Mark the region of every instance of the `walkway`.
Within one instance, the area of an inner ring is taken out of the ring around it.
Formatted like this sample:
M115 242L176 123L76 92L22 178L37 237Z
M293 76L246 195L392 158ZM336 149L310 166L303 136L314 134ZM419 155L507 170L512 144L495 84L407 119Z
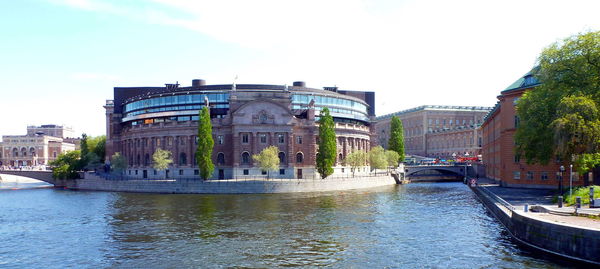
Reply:
M555 194L555 190L528 189L524 188L509 188L501 187L492 180L484 178L479 178L478 185L485 188L514 206L516 210L525 213L528 217L565 224L567 225L581 227L589 229L600 230L600 219L594 219L582 216L577 216L569 215L575 212L575 206L559 208L551 201ZM590 208L586 205L581 208L577 212L600 216L600 208ZM531 207L533 205L540 205L546 212L523 212L525 203Z

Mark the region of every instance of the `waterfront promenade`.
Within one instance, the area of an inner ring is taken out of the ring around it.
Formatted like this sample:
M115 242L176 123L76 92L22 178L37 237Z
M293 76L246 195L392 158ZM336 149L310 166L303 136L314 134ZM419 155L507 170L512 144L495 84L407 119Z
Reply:
M540 250L573 259L600 265L600 219L588 216L600 217L600 209L586 206L576 210L574 206L559 208L552 201L554 190L544 190L500 187L491 180L483 178L478 181L478 185L472 188L486 207L506 228L514 239L522 243ZM529 206L525 212L525 205Z

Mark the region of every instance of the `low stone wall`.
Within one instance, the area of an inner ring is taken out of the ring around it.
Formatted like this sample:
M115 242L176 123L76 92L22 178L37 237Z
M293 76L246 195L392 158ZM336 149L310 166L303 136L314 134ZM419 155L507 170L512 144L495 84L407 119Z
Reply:
M84 179L73 180L66 183L66 188L81 190L156 193L185 193L208 194L228 194L273 193L314 192L344 190L369 188L396 184L393 178L389 175L373 177L339 178L324 179L282 179L260 180L246 180L242 181L230 180L211 180L207 181L197 180L106 180L91 173L87 173Z
M529 246L551 253L572 259L600 265L600 230L588 229L583 227L579 227L552 222L527 216L525 213L515 210L510 210L503 206L477 187L473 187L472 189L486 207L508 230L511 235L520 242Z

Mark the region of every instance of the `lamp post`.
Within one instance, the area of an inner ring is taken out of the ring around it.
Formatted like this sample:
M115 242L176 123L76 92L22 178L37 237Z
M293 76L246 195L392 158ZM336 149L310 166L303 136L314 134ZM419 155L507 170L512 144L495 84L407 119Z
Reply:
M465 169L464 182L467 182L467 168L468 170L467 161L468 156L469 158L469 154L467 151L465 154L465 161L464 159L465 165Z
M573 173L573 166L574 165L570 164L570 196L572 196L572 189Z
M563 191L562 181L563 177L563 173L565 170L565 168L562 164L559 169L560 169L559 187L559 189L560 194L558 195L562 195Z

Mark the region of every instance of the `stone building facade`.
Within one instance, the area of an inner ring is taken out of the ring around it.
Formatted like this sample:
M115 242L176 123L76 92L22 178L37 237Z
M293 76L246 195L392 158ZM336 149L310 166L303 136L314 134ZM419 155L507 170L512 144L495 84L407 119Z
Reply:
M10 167L39 166L48 165L51 161L55 160L58 155L65 152L78 149L79 142L79 138L75 138L72 129L68 127L56 125L44 125L40 126L27 126L27 135L4 135L0 144L0 166ZM62 135L71 135L71 137L65 137Z
M484 116L492 109L488 107L462 106L438 106L426 105L377 117L375 125L376 142L386 148L390 134L390 125L392 116L398 116L403 123L404 131L404 138L406 154L419 156L442 157L437 153L455 153L462 156L468 153L472 155L479 151L478 138L473 136L473 143L470 143L471 139L467 138L467 143L463 143L465 137L469 137L469 132L467 130L475 128L482 123ZM451 144L458 145L467 144L471 146L451 146L457 151L450 152L448 147L443 149L439 146L434 147L429 139L430 136L436 140L443 139ZM458 134L456 135L452 132L465 132L465 134ZM454 138L458 141L449 140ZM475 131L473 135L478 134Z
M464 156L481 157L481 150L482 144L481 129L479 124L473 124L475 125L464 126L460 126L450 129L439 129L427 133L427 157L441 158L450 159L454 154Z
M107 159L116 152L120 152L127 160L129 166L126 173L130 177L153 178L167 176L171 178L197 178L199 173L194 155L197 143L198 111L208 103L212 120L214 145L213 156L215 170L212 179L221 179L263 177L265 172L258 168L251 156L272 145L279 149L280 167L272 177L285 178L316 178L315 157L317 152L318 122L320 112L324 107L328 107L335 121L338 149L338 165L335 173L350 173L340 163L352 150L370 150L371 129L370 120L373 116L374 97L371 102L354 96L374 96L373 92L338 91L336 87L316 89L306 87L304 82L294 82L292 86L248 84L230 85L208 85L202 80L193 80L192 86L182 87L176 84L168 84L164 87L152 87L114 88L114 100L108 100L105 106L106 112L107 141L106 148ZM159 147L173 153L173 165L166 171L155 171L152 167L152 155Z
M499 182L504 186L540 188L557 188L561 177L559 170L561 164L555 161L547 165L527 164L525 159L516 153L514 135L520 123L516 111L516 103L526 91L534 90L540 84L530 71L501 92L496 105L486 116L482 125L482 153L486 176ZM569 172L568 166L562 176L563 186L569 186ZM574 184L579 186L583 183L579 176L574 172Z

